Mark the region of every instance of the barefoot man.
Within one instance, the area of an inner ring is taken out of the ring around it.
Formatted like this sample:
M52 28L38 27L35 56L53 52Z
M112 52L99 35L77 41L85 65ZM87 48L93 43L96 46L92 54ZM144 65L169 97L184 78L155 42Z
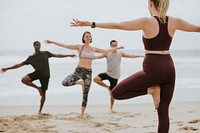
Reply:
M41 97L40 103L40 107L38 113L38 114L42 114L42 110L44 103L46 99L46 90L48 89L48 85L50 76L49 62L48 59L52 57L56 57L60 58L67 57L73 57L77 55L69 55L57 54L53 54L47 51L40 51L41 45L42 44L38 41L35 41L33 44L35 50L34 54L30 56L23 62L10 67L4 68L1 69L3 70L1 71L6 72L7 70L14 69L21 67L25 65L32 65L35 70L35 71L23 77L21 81L26 85L30 86L38 90L39 93ZM39 80L41 84L41 87L40 87L33 83L34 80Z
M101 86L107 88L109 92L110 96L110 112L113 113L114 111L113 112L114 99L111 93L112 89L117 85L118 80L120 76L120 70L121 58L134 58L143 57L145 56L133 55L126 54L123 52L114 51L114 52L105 53L101 55L95 57L95 59L100 59L105 57L107 60L107 71L98 75L93 79L94 81L95 82ZM111 48L114 48L118 46L117 41L115 40L111 40L110 45ZM103 81L104 80L108 80L110 84L110 85L105 84Z

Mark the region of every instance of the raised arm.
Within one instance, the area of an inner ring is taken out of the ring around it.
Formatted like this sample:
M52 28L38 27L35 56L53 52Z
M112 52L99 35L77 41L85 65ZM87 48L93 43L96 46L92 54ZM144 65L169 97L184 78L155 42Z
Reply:
M105 53L94 57L94 59L101 59L107 56L106 55Z
M85 21L81 21L73 19L72 23L71 21L71 26L77 27L78 26L89 26L93 28L97 27L99 28L112 29L127 30L143 30L146 25L148 21L148 18L142 18L138 19L135 19L135 20L120 22L116 23L110 22L112 23L98 23Z
M14 65L10 67L4 68L1 69L3 70L1 71L6 72L7 70L14 69L21 67L25 65L24 63L20 63L15 65Z
M73 50L79 50L80 49L80 45L68 45L61 43L55 42L50 40L46 40L46 43L49 44L54 44L61 47Z
M114 52L117 50L125 48L122 46L119 47L107 49L102 49L94 47L95 52L99 53L103 53Z
M137 55L132 55L126 54L123 52L121 52L121 56L125 58L136 58L143 57L145 56Z
M179 18L170 17L172 18L172 25L174 26L175 30L179 30L189 32L200 32L200 26L199 26L189 23L186 21Z

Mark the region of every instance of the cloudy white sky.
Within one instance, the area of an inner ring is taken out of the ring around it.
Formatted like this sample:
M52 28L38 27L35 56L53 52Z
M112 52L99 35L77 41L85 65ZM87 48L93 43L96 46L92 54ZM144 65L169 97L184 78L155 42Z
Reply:
M132 32L134 31L122 31L99 29L92 29L88 27L80 27L78 28L70 27L70 22L73 18L77 18L81 20L84 20L100 22L118 22L142 17L149 16L147 5L147 0L77 0L0 0L0 44L1 50L6 49L20 49L24 50L28 49L32 49L32 42L36 40L42 41L46 39L50 39L68 44L80 44L82 33L87 30L91 32L93 37L93 46L101 48L105 48L109 46L109 42L111 39L115 39L127 49L143 49L141 38L142 32L140 31ZM170 8L167 15L180 17L192 23L200 25L200 16L199 14L200 10L199 6L200 4L200 0L171 0ZM200 33L191 33L177 32L174 38L172 47L171 48L176 50L195 49L200 50Z

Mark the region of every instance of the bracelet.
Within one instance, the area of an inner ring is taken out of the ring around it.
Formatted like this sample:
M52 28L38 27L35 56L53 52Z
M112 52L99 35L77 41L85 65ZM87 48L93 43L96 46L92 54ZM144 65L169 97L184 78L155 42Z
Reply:
M94 22L92 22L91 28L95 28L96 27L96 23Z

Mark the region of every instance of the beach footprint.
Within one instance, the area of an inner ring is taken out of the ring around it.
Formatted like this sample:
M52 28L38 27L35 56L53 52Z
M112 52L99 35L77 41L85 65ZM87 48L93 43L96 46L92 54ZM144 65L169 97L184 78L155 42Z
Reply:
M185 131L198 131L199 129L194 127L186 126L182 127L178 130Z
M173 125L174 123L178 126L182 126L181 127L185 124L184 123L180 121L175 121L177 122L172 122Z
M195 119L197 120L192 120L187 123L191 123L190 124L200 123L200 119Z
M97 128L95 127L99 128L97 127L103 127L104 125L104 124L97 122L95 122L93 127Z

